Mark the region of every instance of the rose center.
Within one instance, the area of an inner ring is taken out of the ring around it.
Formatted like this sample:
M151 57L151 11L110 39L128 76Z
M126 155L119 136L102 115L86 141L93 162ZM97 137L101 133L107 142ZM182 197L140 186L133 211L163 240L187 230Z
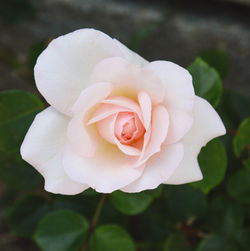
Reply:
M116 120L115 129L115 135L121 143L125 144L129 144L140 137L141 137L144 132L144 129L137 115L133 113L124 112L120 112L122 113L119 113Z

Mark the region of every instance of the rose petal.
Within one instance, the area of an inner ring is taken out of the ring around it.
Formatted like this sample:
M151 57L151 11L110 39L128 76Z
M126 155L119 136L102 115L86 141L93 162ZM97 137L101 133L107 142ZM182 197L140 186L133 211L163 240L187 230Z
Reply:
M148 94L144 92L139 92L138 97L138 101L140 105L143 117L143 123L146 131L149 127L151 122L151 102L150 98Z
M144 91L150 95L151 100L153 104L159 104L163 99L165 94L163 85L158 77L149 70L146 70L134 64L132 64L122 58L117 57L109 58L103 60L95 66L91 75L91 83L102 82L102 81L112 83L113 87L112 96L126 96L135 100L137 100L137 96L140 91Z
M37 115L26 135L21 147L21 152L22 158L36 168L43 176L45 180L45 189L49 192L73 195L81 192L88 188L88 185L79 183L72 180L67 176L62 165L62 153L66 140L66 130L69 118L59 113L51 107L49 107Z
M68 115L71 115L71 108L81 92L84 88L88 87L90 74L94 66L99 62L105 58L123 55L115 41L111 38L102 32L92 29L82 29L54 39L38 58L34 71L37 88L47 101L50 104L58 110Z
M150 70L156 74L160 79L164 85L165 89L165 96L164 103L167 108L169 115L170 122L168 134L166 141L167 144L171 144L179 141L189 131L192 126L193 122L193 112L194 100L195 96L192 82L192 78L187 70L171 62L165 61L155 61L148 64L144 69Z
M98 192L105 193L110 193L123 187L129 184L138 178L142 174L144 166L137 168L132 168L127 160L125 155L115 146L108 143L104 141L102 141L99 146L95 157L91 158L84 158L80 156L75 154L70 148L67 148L64 154L64 158L63 162L65 170L69 177L77 182L86 183Z
M166 180L173 172L177 168L181 161L183 157L183 143L177 143L170 145L164 145L159 153L157 153L151 158L147 161L146 166L142 175L137 180L121 189L122 191L131 193L140 192L144 190L150 189L154 189Z
M205 146L207 142L214 138L225 134L226 132L225 128L220 118L217 113L211 105L205 100L197 96L195 100L194 113L194 123L192 128L184 138L183 140L184 146L184 157L181 163L170 178L164 183L169 184L181 184L201 180L202 176L197 159L199 153L202 146Z
M72 109L73 117L68 126L67 132L68 140L70 147L78 154L84 157L89 157L93 156L96 150L99 140L99 136L95 126L91 125L87 126L87 121L89 120L88 113L90 109L104 99L109 95L112 89L110 83L97 83L92 85L81 92L80 96L75 103Z
M110 116L115 114L119 112L130 112L130 110L120 106L109 104L101 104L99 108L96 111L91 117L92 118L88 121L88 125L95 123Z
M168 113L165 107L161 105L158 105L153 109L152 114L152 122L151 133L151 137L145 151L144 155L141 155L141 156L138 163L136 164L140 165L148 160L151 156L157 152L161 151L161 146L162 144L165 140L167 136L169 124L169 118Z

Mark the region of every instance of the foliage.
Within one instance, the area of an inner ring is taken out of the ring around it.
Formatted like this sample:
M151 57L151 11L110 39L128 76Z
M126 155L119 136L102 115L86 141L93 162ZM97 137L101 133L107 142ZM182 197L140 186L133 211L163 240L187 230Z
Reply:
M21 143L36 114L43 109L44 104L36 95L22 91L1 91L0 96L0 181L5 184L5 192L0 200L9 229L10 233L18 238L26 238L35 243L43 251L73 251L86 250L97 251L102 250L137 251L165 251L248 250L250 245L250 154L249 150L250 120L249 116L250 102L248 98L241 94L227 90L223 90L222 81L228 70L228 58L224 51L207 51L201 53L188 68L193 77L196 94L206 99L217 109L227 128L228 134L222 138L213 140L203 147L198 157L198 161L204 177L202 181L177 186L161 185L155 190L132 194L116 191L109 195L103 195L89 189L79 195L71 196L56 195L45 192L41 186L41 176L25 162L21 158L19 151ZM35 64L37 56L47 44L45 40L31 46L28 52L26 69L31 69ZM130 46L136 48L145 37L154 30L154 25L149 25L131 40Z

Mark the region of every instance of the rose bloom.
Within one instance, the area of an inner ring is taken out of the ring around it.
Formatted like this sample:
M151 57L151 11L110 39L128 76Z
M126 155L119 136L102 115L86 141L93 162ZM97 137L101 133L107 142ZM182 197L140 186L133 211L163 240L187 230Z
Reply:
M219 116L210 104L205 100L195 95L191 76L187 70L169 61L147 61L116 40L99 31L92 29L81 29L53 40L38 58L34 71L37 88L51 106L47 108L37 115L28 132L21 147L22 158L32 165L45 178L45 188L48 192L73 195L79 193L90 187L101 193L110 193L116 190L121 190L125 192L139 192L143 190L156 188L160 184L181 184L201 180L202 176L197 159L200 150L208 141L225 133L225 128Z

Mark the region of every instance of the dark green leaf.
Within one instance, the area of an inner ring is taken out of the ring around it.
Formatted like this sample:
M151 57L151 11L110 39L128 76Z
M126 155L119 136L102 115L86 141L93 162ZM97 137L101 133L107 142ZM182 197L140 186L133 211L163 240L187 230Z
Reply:
M189 246L189 244L185 235L178 233L174 233L173 235L172 233L164 243L164 245L163 250L166 251L187 251L191 250Z
M236 135L234 138L233 144L234 148L234 151L237 157L239 157L244 149L247 148L250 154L250 117L246 119L240 124L240 125Z
M21 159L19 150L24 137L35 116L43 107L42 103L35 95L22 91L4 91L0 93L0 178L5 182L17 188L21 188L25 189L34 187L39 181L39 177L34 169Z
M57 211L47 214L40 222L34 235L34 239L40 248L45 251L54 251L58 250L63 251L79 251L84 242L86 238L88 227L88 223L85 218L81 215L72 211L68 210L60 210L62 211Z
M114 205L116 209L125 214L132 215L138 214L142 212L147 209L147 208L153 200L153 196L149 193L146 191L138 193L126 193L119 191L115 191L110 196L112 204Z
M234 197L237 200L244 203L250 204L250 169L246 167L245 168L241 168L241 169L233 173L228 180L227 185L227 190L230 196Z
M33 188L38 185L38 184L41 180L41 177L36 170L27 163L26 162L22 160L20 153L19 155L19 150L9 153L4 153L0 152L0 179L6 183L14 188L19 189L29 189Z
M233 201L228 200L223 197L215 197L209 204L209 212L208 210L206 225L207 223L207 229L212 232L221 233L225 235L232 236L234 236L237 231L242 228L244 222L245 212L241 205Z
M95 231L95 233L91 236L90 245L90 250L93 251L118 251L116 250L123 251L133 251L135 250L135 246L133 242L133 241L129 235L126 230L119 226L113 225L105 225L98 227Z
M34 232L40 219L48 212L49 208L48 204L46 202L42 197L29 195L31 196L29 196L23 197L21 200L17 201L11 210L8 219L8 221L11 231L16 234L22 236L31 236Z
M213 234L213 235L208 236L207 238L202 241L197 251L223 251L221 250L230 251L239 251L235 243L223 236Z
M196 95L206 99L208 101L215 107L218 105L222 96L223 88L222 82L220 77L217 71L200 58L198 56L194 62L194 63L189 66L188 69L191 74L193 78L193 82Z
M13 90L9 91L4 91L0 93L0 151L6 152L14 150L19 149L25 135L29 127L35 116L43 107L42 103L35 95L22 91Z
M207 203L205 195L199 190L194 188L189 185L180 185L178 186L169 186L167 187L168 209L169 217L174 220L178 221L181 220L185 221L189 219L191 217L199 217L203 215L206 211Z
M250 98L234 91L229 90L225 89L221 102L217 109L220 115L221 116L226 127L230 134L230 130L233 130L232 133L237 129L241 121L249 117L250 105Z
M205 193L207 193L213 188L218 185L223 181L226 170L227 164L227 158L226 151L224 146L219 139L215 139L211 141L204 147L203 147L198 157L199 164L203 175L203 180L193 183L191 184L195 187L198 188Z
M226 52L221 50L206 50L208 51L204 51L198 55L212 67L217 70L217 71L223 79L225 77L228 71L229 67L229 61L228 56Z
M242 229L236 232L236 239L243 251L248 251L250 246L250 228L246 228L248 229Z

